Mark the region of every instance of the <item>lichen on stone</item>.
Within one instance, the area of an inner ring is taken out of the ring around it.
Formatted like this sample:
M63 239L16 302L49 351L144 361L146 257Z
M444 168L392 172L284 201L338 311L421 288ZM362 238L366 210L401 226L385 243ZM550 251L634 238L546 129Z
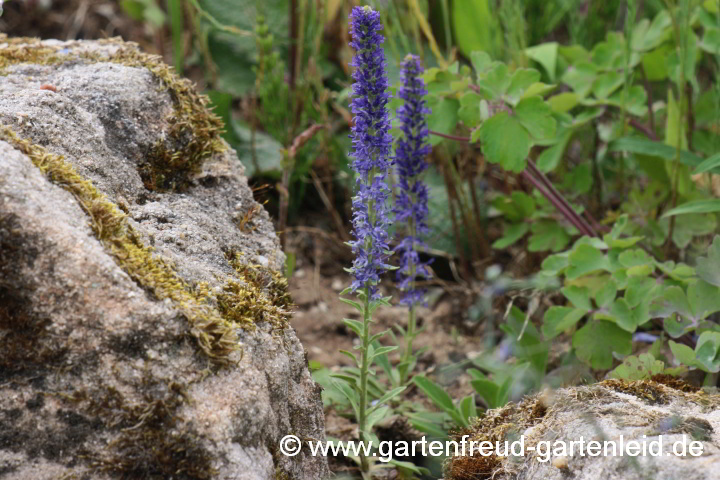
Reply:
M138 235L127 222L127 215L83 177L60 155L50 153L43 147L20 138L8 127L0 125L0 139L5 140L30 158L34 165L47 175L50 180L73 194L90 218L93 232L115 259L117 264L137 283L151 292L159 299L171 299L190 323L190 332L202 350L212 359L221 363L226 362L230 354L238 348L235 328L242 325L225 318L208 303L207 299L192 291L170 266L162 260L153 256L151 249L143 245Z
M173 101L173 113L168 117L169 130L166 138L160 139L152 146L139 172L147 189L165 191L186 188L192 176L200 171L203 162L213 154L223 152L226 148L221 136L223 125L222 120L209 109L207 96L198 94L190 81L177 76L171 67L165 64L160 56L148 54L140 51L134 44L124 42L118 38L102 40L97 43L116 47L114 52L108 53L81 51L75 52L73 43L61 50L60 46L51 46L41 43L36 39L8 39L6 35L0 33L0 43L8 43L0 52L0 75L6 74L9 66L23 63L45 65L67 63L77 61L92 63L109 62L127 66L147 69L170 95Z

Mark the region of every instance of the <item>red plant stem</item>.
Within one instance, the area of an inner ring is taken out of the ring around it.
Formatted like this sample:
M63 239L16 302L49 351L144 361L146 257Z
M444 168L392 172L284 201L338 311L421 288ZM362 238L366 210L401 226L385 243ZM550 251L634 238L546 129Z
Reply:
M527 165L532 174L538 177L538 178L546 187L551 194L571 212L573 216L575 216L578 222L584 227L581 231L592 237L597 237L598 235L590 224L578 214L554 186L550 180L537 167L532 160L528 159Z
M523 176L555 206L575 228L584 235L594 237L598 236L593 227L574 210L544 174L538 170L534 163L528 159L528 168L529 172L525 170L522 172ZM428 133L445 138L466 143L470 143L470 138L444 134L439 132L431 131Z
M586 231L583 225L578 221L577 216L570 211L547 191L542 183L527 171L523 169L522 176L528 181L556 207L570 223L582 233L586 235L590 235L590 233Z

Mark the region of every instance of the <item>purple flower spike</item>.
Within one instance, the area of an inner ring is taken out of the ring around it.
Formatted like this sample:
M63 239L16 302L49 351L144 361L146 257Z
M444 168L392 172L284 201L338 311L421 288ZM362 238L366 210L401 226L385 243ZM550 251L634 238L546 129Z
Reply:
M387 263L390 252L388 242L389 208L387 204L390 190L386 182L390 164L392 138L389 133L390 121L387 104L390 99L383 47L384 37L378 33L382 28L380 15L369 7L354 7L350 15L352 38L351 46L357 51L350 65L355 68L353 75L353 96L350 106L355 118L351 136L353 149L351 153L352 167L357 175L357 190L352 202L353 214L353 235L356 239L350 242L355 259L351 270L355 278L351 286L352 291L367 288L372 299L378 298L377 284L381 275L390 267Z
M417 56L408 55L402 63L401 76L402 84L397 95L404 100L404 105L397 109L397 115L404 136L397 141L395 163L399 181L398 192L395 203L395 217L397 224L407 224L407 235L400 243L396 250L400 257L400 267L397 273L398 287L405 292L400 303L410 306L425 304L425 291L414 286L417 278L430 278L431 275L427 267L428 263L421 262L418 253L418 248L427 248L421 237L429 232L427 221L429 212L428 205L429 189L421 179L421 174L429 167L425 159L431 150L428 140L429 133L425 116L430 113L424 97L428 92L421 76L423 69Z

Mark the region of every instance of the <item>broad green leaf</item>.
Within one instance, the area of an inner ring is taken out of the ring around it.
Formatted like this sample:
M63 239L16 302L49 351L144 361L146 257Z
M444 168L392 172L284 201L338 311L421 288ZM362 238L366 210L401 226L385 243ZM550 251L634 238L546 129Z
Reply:
M633 48L642 51L648 51L658 46L667 38L672 35L670 28L672 23L671 18L667 10L663 9L655 16L651 24L642 37L642 39L635 43L635 38L633 38Z
M536 165L539 170L543 172L549 172L557 168L562 158L566 148L573 134L573 131L568 129L560 138L559 142L543 151L538 157Z
M578 358L590 365L593 369L602 370L608 369L612 366L613 360L612 352L625 356L632 352L632 334L622 329L613 323L605 321L590 321L573 335L572 345Z
M612 304L609 315L603 315L602 318L612 319L611 320L624 330L633 333L637 328L636 319L633 314L633 312L625 298L619 298Z
M413 377L413 382L439 407L447 412L456 410L451 398L444 389L423 375L417 375Z
M656 360L654 356L648 353L644 353L637 356L630 356L625 359L622 364L613 370L610 374L610 378L624 379L632 381L648 379L654 375L664 372L664 363L660 360Z
M486 73L489 69L493 63L493 61L489 54L485 51L473 51L470 55L471 62L474 69L477 75L482 75Z
M644 276L646 277L633 277L629 278L627 288L624 297L631 308L635 308L642 302L646 300L651 293L657 286L656 279Z
M523 222L522 223L512 224L506 227L505 228L504 235L492 244L492 248L499 249L503 249L513 244L523 237L530 229L530 224Z
M482 98L481 96L474 92L470 91L463 95L460 99L460 107L458 111L458 118L469 128L473 128L479 124L481 120L480 111L480 102Z
M561 291L566 298L577 308L588 311L593 309L590 299L590 292L588 288L571 285L561 289Z
M542 65L545 70L546 71L551 82L555 81L556 70L558 50L558 42L549 42L525 49L525 53L528 57Z
M714 55L720 55L720 29L716 28L708 28L704 30L704 35L702 40L698 46L703 50Z
M705 331L699 336L695 350L696 360L703 370L713 373L720 371L720 332Z
M607 278L602 287L596 292L595 296L595 300L598 307L603 308L611 304L614 300L617 294L617 286L612 278Z
M693 321L684 317L680 317L675 314L673 314L663 319L663 330L672 338L678 338L693 330Z
M599 250L594 247L587 245L579 245L570 254L569 259L570 265L566 273L567 279L572 280L588 273L600 270L609 270L609 263L607 257Z
M587 309L567 307L553 306L546 311L543 321L542 332L545 338L549 340L562 333L572 327L587 314Z
M563 113L569 112L571 110L580 102L576 93L570 92L564 92L559 94L558 94L551 97L547 100L551 108L554 112Z
M709 284L720 287L720 236L715 236L712 244L709 249L707 257L701 257L698 262L696 269L697 275Z
M551 115L552 111L549 105L539 96L527 98L519 102L515 109L515 116L532 137L536 139L546 139L552 137L555 133L556 125L556 121Z
M250 129L241 124L233 122L232 124L234 133L239 143L232 145L246 170L244 174L250 177L259 174L280 176L282 170L283 153L282 155L283 146L273 138L265 133L258 131L255 132L255 158L257 161L257 166L253 163L252 144L252 133Z
M528 246L528 250L533 252L551 250L549 251L557 252L565 248L569 243L571 238L564 228L556 222L551 220L542 220L533 223L531 227L532 234L529 239Z
M493 7L489 0L465 0L451 3L451 19L454 33L453 37L461 53L467 57L474 51L484 51L493 54L502 43L502 39L497 17L493 12Z
M567 253L562 253L548 256L542 263L542 270L554 274L559 274L563 270L569 266L569 257Z
M471 385L475 390L483 399L489 408L498 408L498 401L500 386L488 379L477 379L475 380L471 380Z
M591 63L587 61L579 61L568 69L563 76L562 80L565 84L569 85L578 96L580 98L586 97L591 90L595 79L598 73L597 68Z
M537 82L529 86L523 95L523 98L528 98L534 96L539 96L544 97L544 96L557 88L557 85L553 84L546 84L541 82Z
M526 159L529 153L531 145L530 136L520 123L513 117L509 116L507 112L502 111L496 114L480 126L479 133L483 152L488 161L499 164L507 170L520 173L526 165ZM514 139L510 143L508 139Z
M489 100L494 100L501 99L510 85L511 79L507 66L503 63L495 62L487 73L483 78L478 80L477 84L480 88L487 96Z
M454 130L457 124L458 118L458 111L460 107L459 101L455 99L445 98L441 98L433 100L431 96L431 100L428 101L428 106L431 110L428 120L428 128L433 131L446 134L451 134ZM442 142L444 138L434 135L430 135L430 145L436 145Z
M656 299L653 305L652 311L654 316L661 317L667 317L674 313L676 313L686 318L693 318L693 312L685 292L679 286L670 286L663 291L662 296Z
M685 365L692 366L696 366L696 355L694 350L688 346L683 344L677 343L669 339L669 345L672 352L675 358L681 363Z
M668 72L667 59L669 55L674 49L673 45L669 44L664 44L652 51L644 55L642 61L642 66L645 72L648 81L660 81L665 80L668 76Z
M664 218L676 215L680 215L696 213L711 213L720 212L720 199L708 199L704 200L696 200L685 203L664 213L662 216Z
M720 288L710 284L703 280L699 280L688 287L687 294L688 301L692 310L694 320L702 320L714 313L720 311Z
M619 72L611 71L602 74L596 78L593 84L592 91L597 98L607 98L624 83L624 77Z
M524 92L532 85L538 82L540 78L540 74L537 70L524 68L521 68L514 71L511 78L509 87L507 89L505 96L506 100L513 106L517 104L523 96Z

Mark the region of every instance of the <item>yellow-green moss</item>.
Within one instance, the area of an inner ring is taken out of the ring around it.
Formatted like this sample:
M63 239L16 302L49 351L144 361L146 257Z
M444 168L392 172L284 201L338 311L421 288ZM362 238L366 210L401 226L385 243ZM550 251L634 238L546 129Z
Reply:
M281 274L260 265L251 265L243 263L240 254L230 253L228 260L242 282L232 280L226 283L221 293L217 295L218 307L224 317L237 323L250 325L264 321L270 322L277 327L283 327L287 325L290 315L291 300L288 292L286 279Z
M93 231L97 237L112 254L119 266L139 284L150 291L159 299L171 299L189 321L191 334L196 338L201 349L214 360L224 363L230 353L237 348L237 339L233 329L238 325L225 319L209 304L208 299L189 288L170 266L160 259L153 257L151 249L143 245L136 233L127 222L127 216L89 181L83 178L62 156L50 153L45 148L20 138L8 127L0 126L0 137L28 156L34 164L54 182L73 194L90 218Z
M99 40L99 43L116 47L116 51L110 54L98 52L74 51L74 44L66 45L67 52L59 54L60 47L42 44L36 39L9 39L4 35L0 35L0 42L7 42L8 46L0 49L0 75L6 74L7 66L24 63L45 65L79 61L91 63L108 62L147 69L170 95L173 101L173 113L167 120L170 126L168 137L157 142L151 149L141 170L141 175L147 188L154 190L172 190L187 186L190 176L198 172L204 160L226 149L220 135L223 127L222 120L208 109L208 98L197 93L189 80L176 76L171 66L164 64L161 57L141 52L132 44L127 44L118 39Z

